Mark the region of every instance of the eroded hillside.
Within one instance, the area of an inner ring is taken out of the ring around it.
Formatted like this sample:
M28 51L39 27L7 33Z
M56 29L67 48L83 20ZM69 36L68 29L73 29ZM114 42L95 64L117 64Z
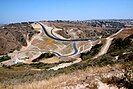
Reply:
M16 24L12 24L1 26L0 29L0 55L1 55L13 52L15 50L19 50L23 47L21 46L27 46L27 42L25 41L28 40L26 39L31 40L32 36L36 33L32 26L31 27L30 23L14 23Z

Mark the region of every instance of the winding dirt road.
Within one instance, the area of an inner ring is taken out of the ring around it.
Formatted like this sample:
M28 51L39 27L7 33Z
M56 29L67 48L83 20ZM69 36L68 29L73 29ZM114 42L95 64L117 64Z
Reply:
M122 29L117 32L118 33L113 34L110 36L106 38L106 42L102 47L99 53L94 57L92 58L94 59L98 58L98 57L103 55L106 54L112 42L112 41L115 37L116 36L121 32L124 30Z

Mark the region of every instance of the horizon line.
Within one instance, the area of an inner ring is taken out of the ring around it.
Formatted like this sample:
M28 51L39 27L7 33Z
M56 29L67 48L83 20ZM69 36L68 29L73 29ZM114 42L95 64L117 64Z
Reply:
M45 20L47 19L41 20L29 20L21 21L17 21L5 22L1 22L0 24L9 24L16 23L29 22L33 22L46 21L59 21L57 20L64 21L85 21L98 20L133 20L133 18L111 18L113 19L109 18L101 19L97 18L99 19L88 19L84 20L86 19L82 20L78 19L77 20L67 19L55 19L51 20L53 19Z

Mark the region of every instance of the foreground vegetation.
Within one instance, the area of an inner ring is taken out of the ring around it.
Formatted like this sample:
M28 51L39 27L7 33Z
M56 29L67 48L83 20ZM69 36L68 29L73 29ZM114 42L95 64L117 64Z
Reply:
M82 76L82 73L87 72L87 74L95 70L96 72L97 70L96 74L97 74L103 71L101 68L108 67L106 68L110 68L110 70L104 69L105 71L102 73L106 72L108 73L111 69L111 72L113 69L117 69L121 71L123 70L124 72L124 77L120 78L114 78L116 77L108 78L100 77L103 79L101 79L103 83L112 84L113 84L119 87L125 87L129 89L132 89L133 83L132 77L133 71L133 62L131 61L124 63L111 64L113 65L106 64L109 66L105 66L99 67L99 65L92 66L83 66L84 64L83 62L78 64L76 64L66 68L57 70L56 71L52 70L47 71L45 70L32 70L32 67L28 65L16 67L15 66L10 69L2 68L0 70L1 70L0 73L1 74L0 79L1 84L0 82L1 89L4 88L9 88L11 86L16 85L21 85L23 83L27 85L19 87L19 89L25 89L21 87L28 87L28 85L26 84L33 84L32 87L36 86L37 87L38 87L38 83L41 83L36 81L50 81L47 83L53 82L54 81L53 79L54 78L59 78L57 77L61 76L63 77L59 80L62 81L61 79L62 79L66 78L62 76L69 76L72 72L72 75L76 73L78 76L79 77L80 73ZM46 87L45 86L45 82L43 84L42 82L40 86L44 85L42 89L45 87L46 88L51 86L51 85ZM113 66L119 65L121 66L120 68L116 67ZM72 79L67 77L64 81L68 79ZM80 71L82 71L78 74L77 70ZM96 88L91 88L94 89L98 89ZM53 80L51 82L51 78ZM99 62L97 63L99 64ZM91 71L90 69L91 67ZM74 75L73 77L75 77ZM34 83L35 81L35 85ZM26 88L28 89L30 88ZM31 87L30 89L32 89Z

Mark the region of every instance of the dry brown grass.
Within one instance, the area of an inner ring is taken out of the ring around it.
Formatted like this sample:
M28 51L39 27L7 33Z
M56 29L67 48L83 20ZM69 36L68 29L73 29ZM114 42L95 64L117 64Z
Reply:
M122 67L122 65L115 65L113 66L109 66L98 68L100 67L94 67L88 68L84 70L79 70L75 72L68 74L61 74L58 76L52 78L48 80L36 81L31 82L33 83L25 83L18 85L10 86L6 89L12 89L10 88L17 89L60 89L68 87L66 86L70 87L70 86L74 88L72 89L76 89L74 87L78 86L77 85L77 84L82 85L89 84L85 87L91 87L94 83L94 85L96 84L95 81L96 83L96 78L98 78L103 75L107 75L112 72L113 72L113 75L117 74L116 75L120 72L117 71L121 71ZM95 88L94 87L92 88L95 89L97 87L96 85Z

